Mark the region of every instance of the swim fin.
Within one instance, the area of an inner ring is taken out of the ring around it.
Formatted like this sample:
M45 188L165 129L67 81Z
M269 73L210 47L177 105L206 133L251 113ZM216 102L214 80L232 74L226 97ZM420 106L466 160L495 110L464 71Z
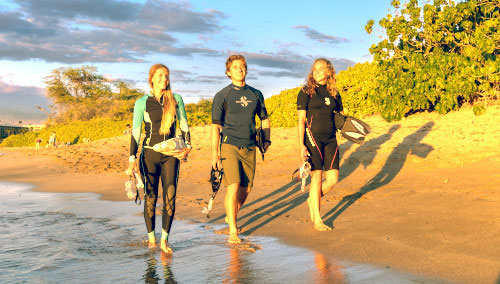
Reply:
M362 145L365 141L365 137L369 134L371 130L368 124L356 118L349 116L343 115L339 113L335 113L334 116L335 127L340 131L342 136L348 140L355 143Z

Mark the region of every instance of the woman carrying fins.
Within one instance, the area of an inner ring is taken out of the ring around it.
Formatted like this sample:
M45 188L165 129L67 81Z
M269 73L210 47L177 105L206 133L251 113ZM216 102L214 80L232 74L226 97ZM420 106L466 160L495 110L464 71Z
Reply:
M172 253L172 249L167 245L168 237L175 211L175 201L179 171L179 160L185 158L191 150L189 130L184 104L181 96L172 92L170 87L169 70L164 64L154 64L149 71L149 84L152 92L136 100L134 109L132 133L129 162L128 174L132 175L135 170L139 169L144 183L144 215L150 247L156 247L155 228L155 210L158 197L158 186L161 178L163 192L162 229L160 247L164 253ZM145 125L145 136L140 157L136 159L139 146L142 126L143 121ZM174 138L178 119L183 139ZM167 145L175 145L170 147Z

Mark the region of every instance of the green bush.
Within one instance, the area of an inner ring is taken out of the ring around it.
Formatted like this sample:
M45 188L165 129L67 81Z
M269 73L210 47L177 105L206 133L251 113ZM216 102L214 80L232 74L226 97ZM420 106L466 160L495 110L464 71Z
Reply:
M189 125L192 126L208 125L211 124L211 116L212 100L206 99L201 99L199 102L195 103L186 104L185 107Z
M345 113L352 116L359 117L369 116L377 112L377 105L371 100L378 95L376 90L378 85L376 79L379 69L377 65L373 63L359 63L354 66L350 67L346 70L340 71L337 77L337 86L340 92Z
M97 118L89 121L77 121L66 124L60 124L48 127L36 132L29 132L22 134L12 135L3 140L0 147L15 147L34 146L37 138L44 139L40 146L45 146L47 143L52 132L56 132L57 143L65 143L69 142L72 144L83 142L83 138L90 138L92 141L105 138L113 137L121 135L125 129L126 124L131 123L129 120L114 120L110 118Z
M295 87L297 88L283 90L277 95L272 96L264 101L267 109L272 127L295 127L297 124L297 108L296 104L298 92L300 91L300 87Z

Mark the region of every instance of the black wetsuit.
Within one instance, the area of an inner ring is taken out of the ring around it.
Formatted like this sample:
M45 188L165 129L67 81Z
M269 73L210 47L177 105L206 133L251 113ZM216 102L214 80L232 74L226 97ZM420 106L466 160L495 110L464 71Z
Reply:
M239 147L251 147L255 146L255 114L262 120L269 118L264 103L264 97L260 91L247 85L240 87L230 84L215 95L212 107L212 123L221 125L223 134L222 143L230 144Z
M171 126L169 135L163 135L159 133L162 117L162 104L151 94L146 95L138 99L135 104L131 144L130 151L131 160L134 160L137 153L141 134L142 123L144 122L146 135L143 142L143 146L139 162L139 166L145 187L145 197L144 213L145 221L148 232L149 233L155 230L155 211L158 195L158 188L160 177L162 182L163 192L162 228L169 234L175 211L175 200L179 169L179 159L165 155L150 148L156 144L169 139L175 137L177 119L179 121L179 125L186 143L190 145L190 141L189 130L183 101L181 96L174 93L173 95L177 104L176 119Z
M315 93L311 96L300 90L297 99L297 110L306 110L306 129L304 138L304 142L311 156L312 170L323 170L339 169L339 160L338 145L336 139L336 130L334 122L334 112L341 112L343 109L341 98L339 94L335 97L329 93L325 85L318 85L315 90Z

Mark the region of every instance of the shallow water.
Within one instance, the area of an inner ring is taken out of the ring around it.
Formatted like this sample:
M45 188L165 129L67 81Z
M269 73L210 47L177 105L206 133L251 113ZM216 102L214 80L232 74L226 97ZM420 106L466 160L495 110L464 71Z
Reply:
M142 218L138 213L143 209L132 202L114 202L98 200L98 195L90 194L44 193L31 191L31 185L0 182L0 283L140 283L332 283L439 283L428 279L373 266L328 259L323 255L304 249L283 245L277 239L266 237L246 238L244 245L227 245L225 236L214 234L215 228L207 227L202 224L192 224L176 220L173 225L169 242L174 251L173 256L167 256L158 249L147 249L145 226Z

